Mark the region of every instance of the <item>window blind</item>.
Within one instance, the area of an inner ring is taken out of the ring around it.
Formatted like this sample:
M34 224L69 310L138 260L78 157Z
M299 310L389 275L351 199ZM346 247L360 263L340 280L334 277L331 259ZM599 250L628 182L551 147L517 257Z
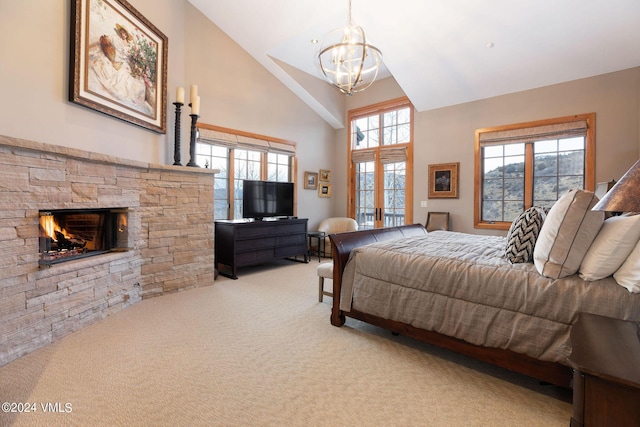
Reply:
M284 154L292 156L295 155L295 146L293 145L252 137L203 128L199 132L198 140L201 142L207 142L216 145L262 152L270 152Z
M371 150L354 150L351 154L352 163L360 163L371 162L375 161L375 151Z
M402 162L406 161L407 155L407 147L397 147L395 148L386 148L380 150L380 162L383 164Z
M481 147L514 143L532 142L544 140L565 138L577 136L586 136L588 125L586 120L579 120L577 121L514 129L484 132L479 133L479 142Z

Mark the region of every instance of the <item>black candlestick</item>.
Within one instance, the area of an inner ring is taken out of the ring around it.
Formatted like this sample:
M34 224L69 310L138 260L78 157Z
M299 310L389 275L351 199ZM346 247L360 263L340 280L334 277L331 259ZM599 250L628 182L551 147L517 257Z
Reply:
M176 106L175 115L175 131L174 154L174 161L173 165L181 165L181 147L180 149L181 141L181 125L180 120L182 103L178 102L172 103Z
M199 115L195 114L190 114L191 120L191 124L190 147L190 160L186 166L199 167L195 161L196 141L196 136L197 130L196 125Z

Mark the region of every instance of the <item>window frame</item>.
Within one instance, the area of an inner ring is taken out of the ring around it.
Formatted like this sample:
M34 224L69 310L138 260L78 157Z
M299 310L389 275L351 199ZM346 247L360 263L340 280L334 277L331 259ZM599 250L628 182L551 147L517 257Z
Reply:
M227 178L227 219L240 219L235 217L235 168L236 164L235 149L260 152L260 180L268 180L268 170L269 164L282 166L282 163L273 163L268 160L269 154L281 154L290 157L289 172L289 179L294 185L294 215L297 215L297 162L296 143L280 139L212 125L203 123L198 123L199 136L196 144L207 144L227 148L228 158ZM220 179L217 175L213 179ZM204 133L208 137L202 137Z
M474 162L474 228L481 229L508 230L511 225L510 221L482 221L482 197L483 167L482 148L479 137L482 133L514 130L581 121L586 121L587 127L585 138L584 179L584 190L594 191L595 187L595 112L576 115L508 125L477 129L475 133ZM534 173L532 165L534 161L533 144L525 144L525 174L524 197L524 209L531 207L533 203L533 185ZM514 141L513 143L523 143Z

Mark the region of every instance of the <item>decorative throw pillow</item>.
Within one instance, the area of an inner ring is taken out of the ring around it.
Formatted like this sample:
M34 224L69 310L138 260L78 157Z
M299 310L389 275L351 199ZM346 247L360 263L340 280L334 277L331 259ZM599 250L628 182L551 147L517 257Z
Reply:
M591 210L599 199L593 192L582 190L569 190L552 206L543 224L534 249L534 264L541 275L552 278L560 278L575 274L578 270L586 253L597 234L604 220L604 213Z
M533 206L522 213L513 221L507 235L507 244L505 254L508 260L512 263L526 263L533 261L533 254L536 241L543 223L548 212L546 208L542 207Z
M626 288L633 293L640 293L640 241L638 243L620 267L614 274L613 276L617 283Z
M579 270L579 274L582 279L589 281L599 280L614 274L627 258L638 242L640 238L640 215L634 216L614 216L605 220L595 239L588 250L582 262Z

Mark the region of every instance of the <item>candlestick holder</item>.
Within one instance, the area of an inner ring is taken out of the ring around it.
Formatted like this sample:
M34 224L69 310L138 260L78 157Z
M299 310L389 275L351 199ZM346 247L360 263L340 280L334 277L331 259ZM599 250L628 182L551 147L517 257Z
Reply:
M175 131L174 154L174 161L173 165L177 165L181 166L181 124L180 120L181 112L181 108L184 104L179 102L175 102L172 104L176 106L175 115Z
M190 159L186 166L195 167L199 167L195 161L196 143L196 139L197 129L196 125L199 115L195 114L190 114L191 120L191 124L190 147Z

